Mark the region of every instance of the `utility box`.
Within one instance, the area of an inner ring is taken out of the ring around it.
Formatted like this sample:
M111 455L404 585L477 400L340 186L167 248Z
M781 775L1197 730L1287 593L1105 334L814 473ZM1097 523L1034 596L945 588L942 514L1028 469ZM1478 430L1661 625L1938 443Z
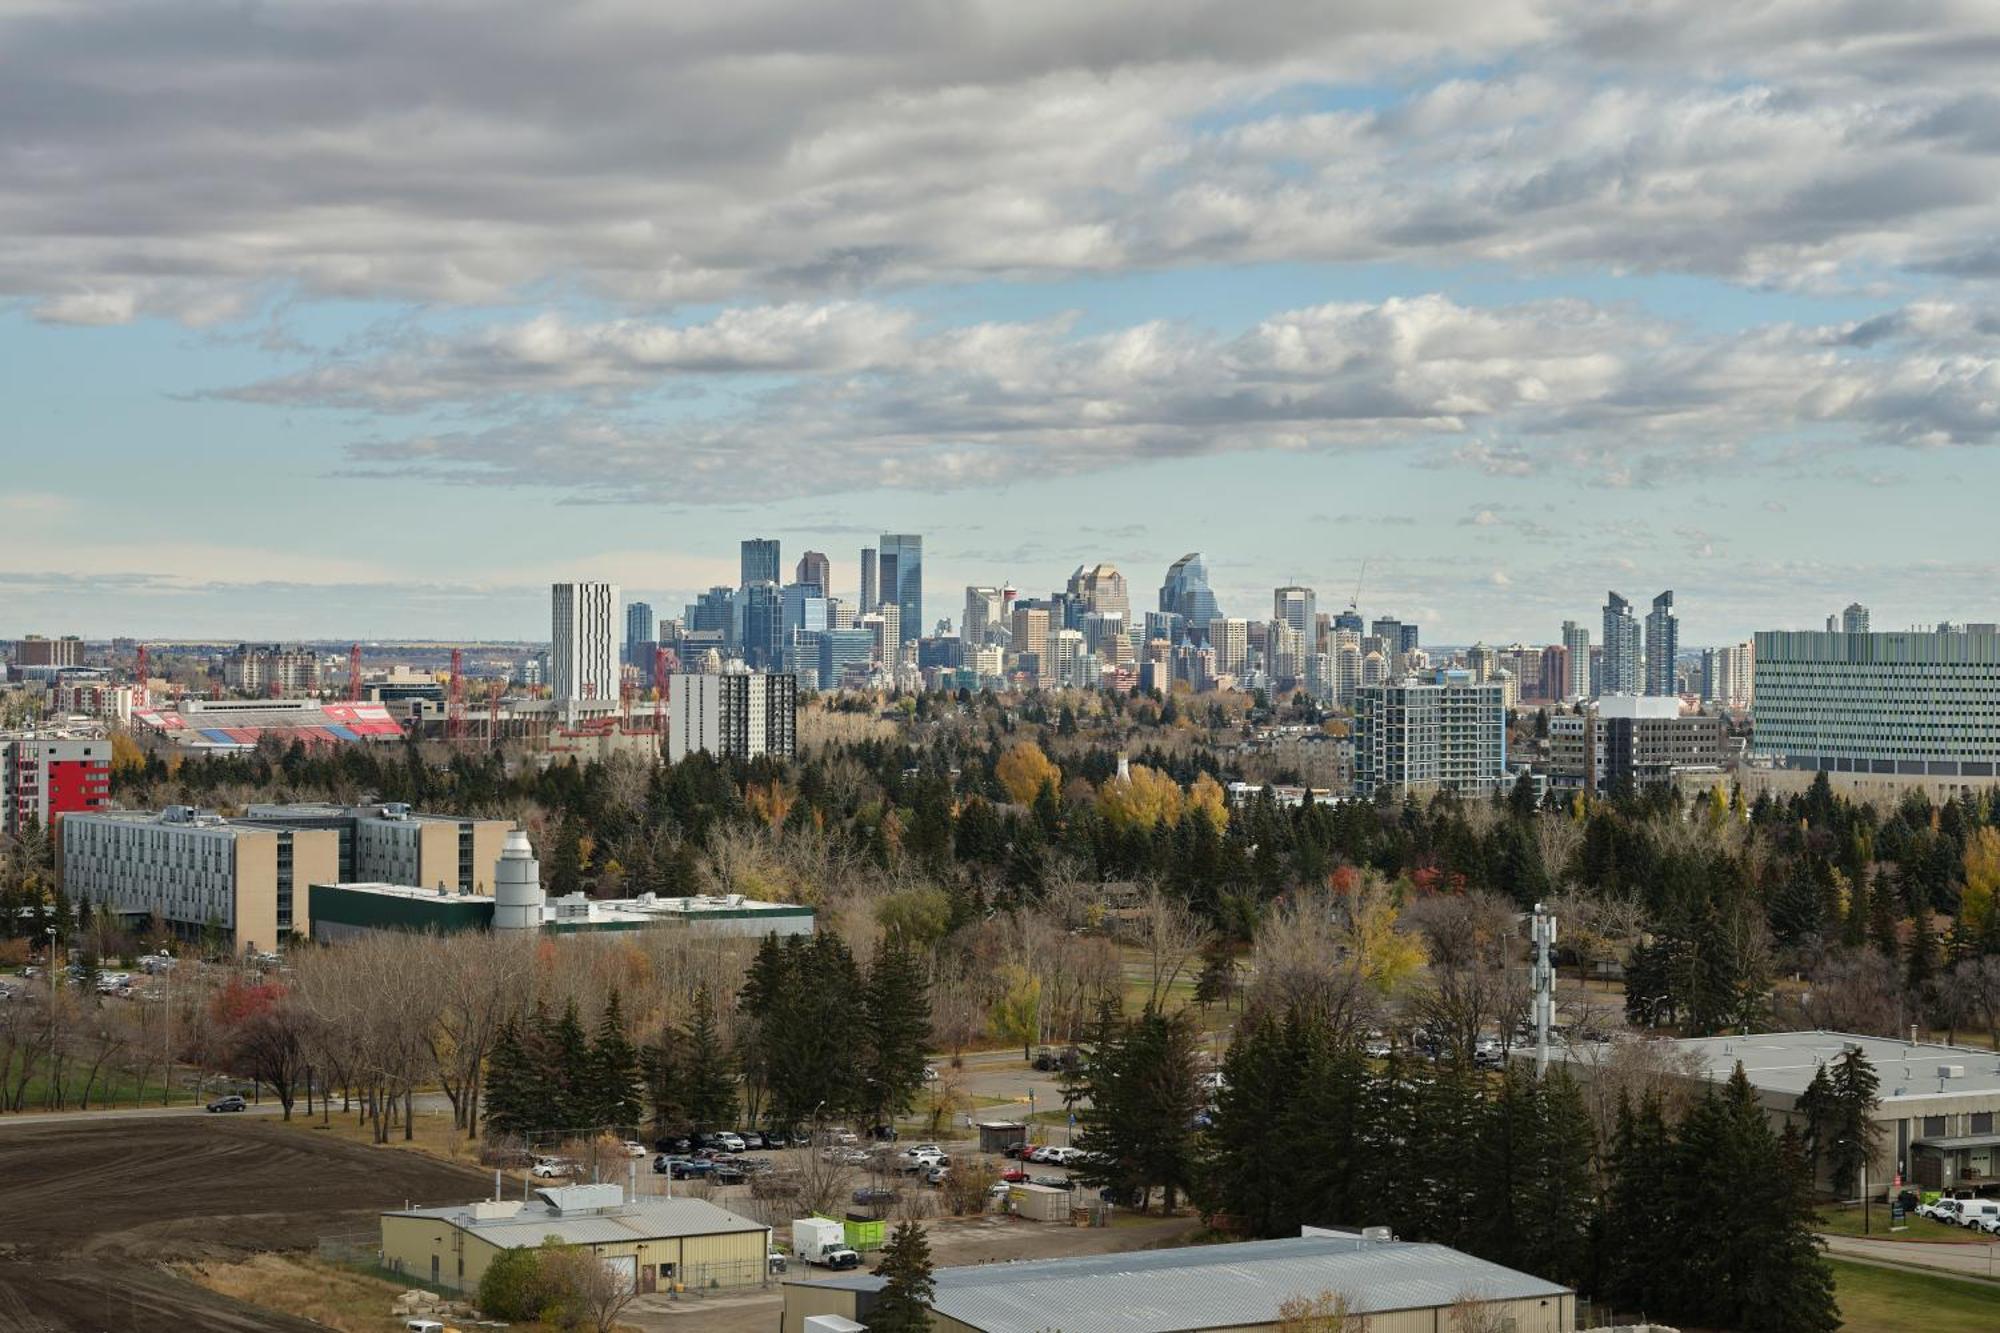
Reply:
M1026 1123L1006 1121L1002 1122L979 1122L980 1152L990 1154L1000 1154L1010 1146L1029 1141Z
M1071 1194L1070 1190L1025 1183L1011 1185L1008 1194L1010 1210L1018 1215L1031 1220L1047 1222L1067 1222L1070 1216Z

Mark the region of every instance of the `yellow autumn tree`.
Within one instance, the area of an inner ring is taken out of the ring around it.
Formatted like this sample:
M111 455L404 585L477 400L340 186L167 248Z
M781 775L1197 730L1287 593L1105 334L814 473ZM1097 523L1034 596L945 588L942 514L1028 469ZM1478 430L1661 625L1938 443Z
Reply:
M1975 830L1967 842L1963 856L1965 887L1961 901L1961 917L1971 934L1980 935L1986 931L1992 915L1996 894L2000 892L2000 831L1985 825Z
M1135 765L1130 768L1128 777L1116 777L1103 783L1098 792L1099 815L1112 827L1122 830L1136 828L1149 830L1163 822L1170 825L1178 823L1184 804L1183 792L1170 776L1143 765Z
M1014 802L1021 805L1032 804L1044 784L1053 784L1059 791L1061 786L1061 771L1033 741L1023 741L1008 749L996 763L996 775Z
M1393 993L1405 980L1426 962L1427 956L1420 940L1414 935L1397 929L1400 913L1386 886L1375 876L1364 876L1349 898L1347 923L1341 942L1353 966L1363 978L1383 994Z
M1228 825L1229 813L1225 789L1212 776L1204 772L1198 776L1187 792L1186 813L1191 814L1199 813L1209 819L1218 835L1225 832Z

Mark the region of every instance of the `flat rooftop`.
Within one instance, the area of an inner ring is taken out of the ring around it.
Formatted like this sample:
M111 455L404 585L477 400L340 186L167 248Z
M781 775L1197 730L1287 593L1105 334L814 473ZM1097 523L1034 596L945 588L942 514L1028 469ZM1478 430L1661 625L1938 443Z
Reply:
M1989 1093L2000 1099L2000 1056L1983 1049L1828 1031L1797 1031L1739 1036L1681 1039L1672 1044L1700 1060L1706 1077L1718 1083L1726 1081L1740 1062L1752 1084L1760 1090L1795 1095L1803 1092L1820 1066L1832 1064L1850 1046L1858 1046L1879 1076L1881 1101ZM1962 1066L1964 1075L1948 1079L1940 1088L1939 1066Z
M643 923L685 918L761 916L813 916L813 908L803 905L750 899L736 895L720 896L663 897L647 894L636 898L592 900L580 895L545 900L542 906L542 922ZM454 890L442 893L435 888L380 882L357 881L315 885L352 893L430 901L448 901L465 898L491 901L492 894L462 894Z
M568 1243L584 1245L625 1243L663 1238L755 1232L768 1233L770 1229L762 1223L699 1199L642 1197L600 1208L565 1208L561 1201L580 1187L540 1191L545 1201L510 1206L506 1203L420 1208L389 1212L384 1216L429 1218L445 1221L503 1248L536 1246L551 1234ZM500 1216L477 1216L475 1209L496 1211Z
M1037 1333L1050 1327L1050 1311L1059 1312L1063 1333L1171 1333L1175 1330L1275 1324L1283 1301L1332 1289L1350 1293L1357 1314L1446 1307L1469 1293L1496 1300L1553 1299L1569 1294L1566 1288L1436 1244L1366 1240L1356 1236L1317 1234L1295 1238L937 1269L933 1311L987 1333ZM803 1284L859 1291L879 1291L885 1279L870 1273Z

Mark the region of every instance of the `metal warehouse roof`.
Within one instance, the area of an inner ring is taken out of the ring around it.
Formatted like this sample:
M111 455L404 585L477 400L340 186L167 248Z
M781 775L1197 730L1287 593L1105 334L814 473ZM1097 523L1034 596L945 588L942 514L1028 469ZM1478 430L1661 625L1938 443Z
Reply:
M1296 1238L936 1270L932 1311L987 1333L1034 1333L1049 1326L1050 1311L1060 1311L1063 1333L1163 1333L1276 1322L1284 1300L1331 1290L1346 1295L1357 1315L1445 1307L1466 1296L1492 1300L1551 1299L1568 1294L1568 1289L1436 1244L1366 1240L1356 1237L1315 1235ZM807 1284L862 1291L880 1290L884 1280L872 1274Z
M763 1224L700 1199L641 1198L605 1210L561 1213L542 1203L526 1203L513 1217L481 1219L473 1216L470 1205L410 1209L390 1212L385 1216L434 1218L460 1228L498 1247L509 1248L538 1245L551 1234L567 1243L583 1245L623 1243L673 1237L769 1231Z
M1858 1046L1880 1077L1880 1100L1887 1106L1900 1100L1987 1094L2000 1098L2000 1058L1989 1050L1830 1031L1797 1031L1677 1040L1672 1045L1699 1061L1708 1080L1725 1082L1740 1061L1751 1084L1760 1090L1795 1095L1803 1092L1821 1064L1831 1065L1849 1045ZM1558 1050L1554 1054L1590 1066L1604 1057L1603 1046L1585 1046L1573 1054ZM1965 1072L1943 1080L1937 1075L1941 1066L1959 1067Z

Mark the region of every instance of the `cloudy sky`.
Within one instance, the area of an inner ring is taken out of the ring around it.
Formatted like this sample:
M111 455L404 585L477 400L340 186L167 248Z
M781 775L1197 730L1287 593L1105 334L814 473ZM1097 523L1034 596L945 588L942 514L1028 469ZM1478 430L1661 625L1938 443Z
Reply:
M1117 562L1145 604L1174 556L1202 549L1228 613L1266 615L1273 583L1302 581L1344 605L1367 561L1362 610L1422 620L1429 641L1545 639L1617 588L1637 602L1674 587L1692 645L1819 619L1858 597L1882 624L1995 617L2000 481L2000 9L1987 0L1225 0L905 0L561 3L531 0L0 1L0 459L0 631L156 636L523 637L545 634L548 580L602 576L666 608L735 573L737 540L763 534L832 554L837 590L853 591L858 549L883 530L925 533L930 617L953 615L967 581L1046 590L1082 560Z

